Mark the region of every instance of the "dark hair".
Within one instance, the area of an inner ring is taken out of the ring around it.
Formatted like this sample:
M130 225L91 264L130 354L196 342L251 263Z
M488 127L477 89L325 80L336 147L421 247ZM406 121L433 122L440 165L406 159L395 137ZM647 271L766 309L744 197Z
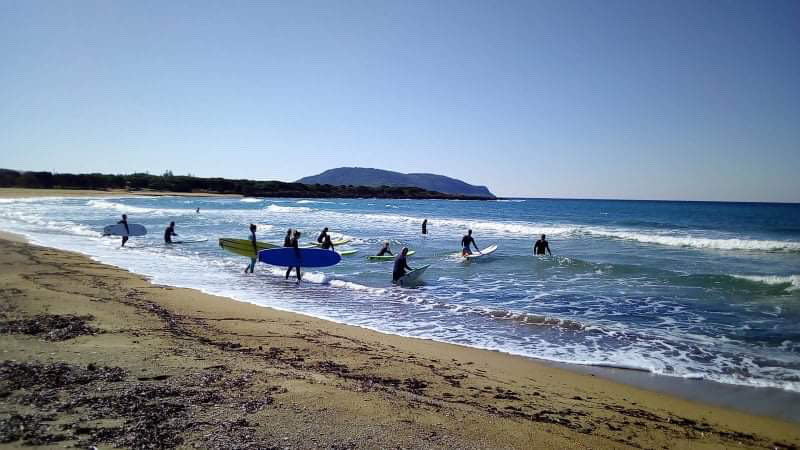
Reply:
M250 226L250 230L254 232L257 228L256 225L251 223Z

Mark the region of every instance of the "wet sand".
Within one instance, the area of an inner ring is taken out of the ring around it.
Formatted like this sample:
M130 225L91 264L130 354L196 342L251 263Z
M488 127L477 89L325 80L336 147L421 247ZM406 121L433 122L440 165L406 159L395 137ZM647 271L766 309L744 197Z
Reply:
M507 354L379 333L205 294L194 290L152 285L143 278L120 269L93 262L81 255L11 241L2 236L0 251L0 441L16 447L22 444L139 447L150 445L214 448L683 448L796 448L800 443L798 424L693 402Z

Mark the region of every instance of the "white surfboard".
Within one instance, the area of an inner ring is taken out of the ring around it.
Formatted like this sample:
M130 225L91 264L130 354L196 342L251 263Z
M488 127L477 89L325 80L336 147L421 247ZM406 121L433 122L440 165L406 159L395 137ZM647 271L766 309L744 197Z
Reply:
M403 287L408 287L417 285L421 282L421 278L423 274L430 265L426 265L415 269L407 273L402 277L398 280L398 284Z
M464 258L469 259L473 259L482 257L493 253L497 250L497 246L495 243L484 249L479 253L474 253L470 255L463 256Z
M119 224L109 225L103 228L103 235L124 236L143 236L147 234L147 230L143 225L137 224L130 224L129 222L127 232L124 224Z

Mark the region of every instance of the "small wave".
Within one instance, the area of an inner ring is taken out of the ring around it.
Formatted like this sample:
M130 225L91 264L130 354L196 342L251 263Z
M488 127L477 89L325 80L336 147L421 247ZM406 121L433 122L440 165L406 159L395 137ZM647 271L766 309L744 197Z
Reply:
M800 251L800 242L767 240L735 239L718 239L687 236L681 236L654 234L620 231L610 231L598 229L587 229L586 232L590 235L614 238L668 246L723 250L749 250L772 251Z
M155 209L131 206L106 200L89 200L86 205L93 208L103 209L107 209L119 211L125 213L150 213L157 210Z
M262 199L256 198L247 197L240 199L240 202L249 203L257 203L262 201Z
M295 203L300 204L326 204L333 203L328 201L312 200L299 200Z
M305 212L309 212L313 209L306 207L297 207L279 206L274 204L270 204L265 208L267 211L281 213L290 213Z
M790 292L800 290L800 275L779 276L773 275L731 275L735 278L742 279L754 282L777 286L786 285L786 291Z

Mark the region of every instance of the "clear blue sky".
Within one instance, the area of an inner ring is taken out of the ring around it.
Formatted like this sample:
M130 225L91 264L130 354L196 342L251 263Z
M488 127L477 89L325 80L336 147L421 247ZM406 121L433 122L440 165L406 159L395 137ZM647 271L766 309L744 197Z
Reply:
M497 195L677 199L800 201L800 1L462 1L287 1L283 2L71 1L0 1L0 167L33 170L123 173L143 171L292 181L337 166L375 167L406 172L434 172L489 186Z

